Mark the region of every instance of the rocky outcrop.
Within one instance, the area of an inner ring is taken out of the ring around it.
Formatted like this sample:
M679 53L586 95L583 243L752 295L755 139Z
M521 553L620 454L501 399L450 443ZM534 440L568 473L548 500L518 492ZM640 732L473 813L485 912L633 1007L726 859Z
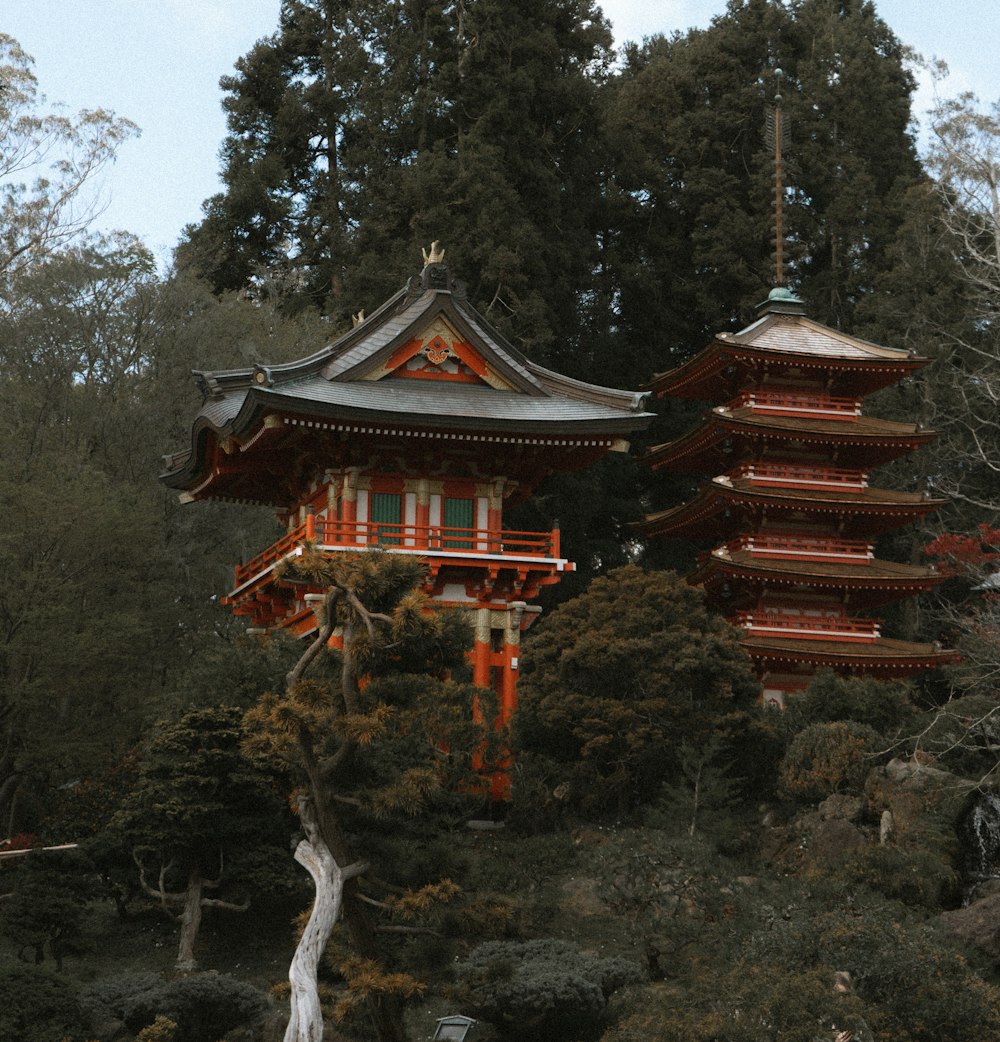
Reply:
M793 871L833 864L862 849L879 846L938 851L942 862L953 871L958 862L958 845L955 828L969 793L959 777L937 768L927 756L916 759L895 759L868 772L862 795L835 793L812 810L798 814L790 823L776 824L773 813L765 815L761 847L764 858L771 864Z
M1000 960L1000 894L992 894L965 907L942 913L938 918L939 924L950 934L962 942L982 951L995 960Z

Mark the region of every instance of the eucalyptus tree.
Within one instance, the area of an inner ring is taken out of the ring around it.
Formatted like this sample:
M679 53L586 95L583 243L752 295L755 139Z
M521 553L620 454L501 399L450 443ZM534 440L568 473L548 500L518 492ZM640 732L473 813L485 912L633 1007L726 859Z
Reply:
M74 241L88 229L102 207L99 179L103 168L112 162L120 146L138 131L136 125L103 109L85 110L73 116L47 105L32 69L33 60L11 36L0 33L0 238L0 290L8 281Z

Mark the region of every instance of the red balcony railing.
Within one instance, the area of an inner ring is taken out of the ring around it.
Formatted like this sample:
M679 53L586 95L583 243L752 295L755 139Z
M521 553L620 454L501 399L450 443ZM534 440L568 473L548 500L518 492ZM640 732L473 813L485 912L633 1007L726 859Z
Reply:
M734 477L751 479L756 484L777 486L822 489L850 492L859 492L867 487L867 476L863 471L853 469L780 463L758 463L742 464L734 473Z
M248 562L235 567L235 587L239 587L307 543L315 543L322 548L351 549L361 550L376 547L407 552L460 556L479 555L507 556L520 559L558 559L560 554L560 534L558 529L543 533L519 531L417 525L398 522L365 522L315 519L311 516Z
M861 415L861 402L855 399L831 396L820 393L785 391L745 391L729 404L729 409L749 407L756 412L766 412L777 415L821 417L825 419L852 420Z
M734 623L750 632L788 638L826 640L871 641L880 637L880 625L877 620L861 619L835 615L814 615L759 610L749 612L737 613Z
M873 545L865 541L810 535L752 534L741 536L725 544L730 553L745 552L764 557L779 558L790 558L819 561L830 560L846 560L865 564L874 558Z

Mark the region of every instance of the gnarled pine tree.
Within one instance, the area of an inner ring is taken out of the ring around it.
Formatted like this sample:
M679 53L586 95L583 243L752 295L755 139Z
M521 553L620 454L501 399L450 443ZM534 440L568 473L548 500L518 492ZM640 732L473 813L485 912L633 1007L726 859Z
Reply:
M264 695L246 717L248 749L276 757L293 769L302 783L297 807L305 835L294 855L313 877L316 892L313 907L290 969L292 1007L286 1042L320 1042L323 1028L317 981L319 963L338 915L342 915L355 956L364 961L368 1011L380 1042L398 1042L404 1038L400 1000L421 990L407 975L387 973L367 909L385 905L362 893L358 884L369 868L354 851L347 836L363 831L365 819L416 815L440 795L453 793L472 779L472 751L482 744L482 729L471 719L473 689L444 678L463 667L470 634L456 612L430 612L418 587L423 567L414 559L377 552L328 557L311 550L282 564L282 579L324 590L318 631L287 676L283 693Z

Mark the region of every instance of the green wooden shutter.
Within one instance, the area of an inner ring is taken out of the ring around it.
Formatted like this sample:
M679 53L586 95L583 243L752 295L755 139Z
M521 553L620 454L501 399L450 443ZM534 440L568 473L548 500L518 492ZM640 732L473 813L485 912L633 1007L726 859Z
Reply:
M400 545L400 525L402 518L402 496L399 494L372 492L369 497L369 521L376 526L376 541L382 545Z
M466 530L474 528L475 508L475 500L460 498L445 498L443 502L443 527L445 531L444 546L448 549L471 549L473 545L471 534L465 531L448 532L453 529Z

